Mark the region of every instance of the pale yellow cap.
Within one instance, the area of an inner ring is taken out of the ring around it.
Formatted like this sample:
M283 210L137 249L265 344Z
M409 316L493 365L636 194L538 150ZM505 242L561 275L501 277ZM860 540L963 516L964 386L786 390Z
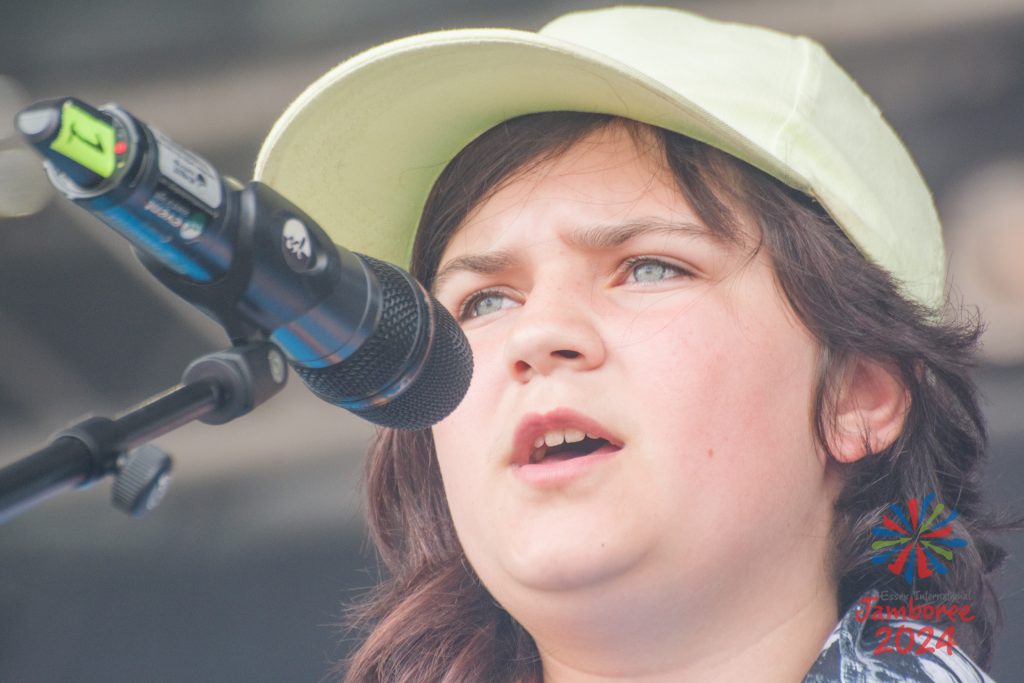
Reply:
M536 33L501 29L449 30L413 36L377 46L335 67L303 92L275 124L258 155L255 176L298 205L344 247L407 267L419 215L432 185L449 160L470 141L497 123L522 114L559 110L608 113L652 124L696 138L746 161L819 200L864 254L897 278L908 296L936 310L943 302L945 261L940 226L930 193L908 152L869 98L816 42L757 27L713 21L676 9L631 6L569 14L552 22Z

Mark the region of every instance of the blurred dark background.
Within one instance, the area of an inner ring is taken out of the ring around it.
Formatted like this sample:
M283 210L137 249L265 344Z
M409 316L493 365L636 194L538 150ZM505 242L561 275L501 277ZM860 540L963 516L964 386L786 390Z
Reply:
M111 415L176 382L190 359L227 344L219 329L165 291L137 264L123 240L79 210L51 196L37 163L12 136L13 112L34 99L71 94L97 104L113 100L210 160L223 172L248 181L258 145L278 114L307 84L343 58L384 40L431 29L485 25L534 29L564 11L602 5L586 1L356 0L179 0L175 3L146 0L4 0L0 19L0 465L41 447L52 433L87 413ZM365 546L359 487L360 460L371 430L348 414L315 400L294 377L284 395L232 425L193 425L157 441L176 458L176 479L164 504L147 518L132 521L108 505L109 483L66 493L0 527L0 680L22 683L141 681L318 681L344 651L337 628L345 603L375 581L372 554ZM675 3L713 17L753 22L814 37L824 44L878 102L910 147L935 192L947 229L955 286L967 304L979 306L989 323L979 375L992 437L988 489L993 501L1020 510L1024 473L1024 14L1020 0L860 0L722 0ZM1000 681L1020 680L1024 657L1024 541L1006 539L1013 556L1000 584L1007 621L992 673Z

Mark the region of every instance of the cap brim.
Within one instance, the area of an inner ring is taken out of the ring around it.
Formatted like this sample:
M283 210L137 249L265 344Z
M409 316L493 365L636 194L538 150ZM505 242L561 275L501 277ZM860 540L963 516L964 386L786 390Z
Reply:
M706 142L747 161L801 190L808 184L734 130L670 89L621 63L571 43L528 32L494 29L473 29L424 34L382 45L339 65L310 86L277 121L259 153L254 175L310 214L341 246L407 267L419 216L433 183L451 158L474 138L500 122L522 114L560 110L614 114L676 131Z

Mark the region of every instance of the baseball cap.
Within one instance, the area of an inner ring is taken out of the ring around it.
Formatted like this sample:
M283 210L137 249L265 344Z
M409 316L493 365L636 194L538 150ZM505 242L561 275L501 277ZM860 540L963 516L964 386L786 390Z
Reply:
M865 256L894 276L908 297L936 310L943 302L945 261L940 225L931 194L907 150L870 99L815 41L755 26L715 21L677 9L630 6L572 13L556 19L537 32L490 28L435 31L382 44L339 64L308 87L274 124L257 157L255 176L301 207L343 247L408 267L418 221L430 189L448 162L469 142L498 123L523 114L561 110L606 113L632 119L690 136L743 160L818 200Z

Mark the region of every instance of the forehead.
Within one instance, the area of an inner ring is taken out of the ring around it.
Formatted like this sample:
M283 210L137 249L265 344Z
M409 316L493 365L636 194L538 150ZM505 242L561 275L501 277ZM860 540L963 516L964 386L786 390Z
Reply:
M610 248L641 234L683 232L719 242L726 241L721 226L709 227L682 193L678 180L668 166L662 141L653 130L645 126L629 127L614 123L587 134L561 154L513 173L474 207L450 237L440 260L439 276L445 276L446 263L472 253L482 255L536 246L558 237L573 247ZM743 243L745 235L728 235L729 240Z

